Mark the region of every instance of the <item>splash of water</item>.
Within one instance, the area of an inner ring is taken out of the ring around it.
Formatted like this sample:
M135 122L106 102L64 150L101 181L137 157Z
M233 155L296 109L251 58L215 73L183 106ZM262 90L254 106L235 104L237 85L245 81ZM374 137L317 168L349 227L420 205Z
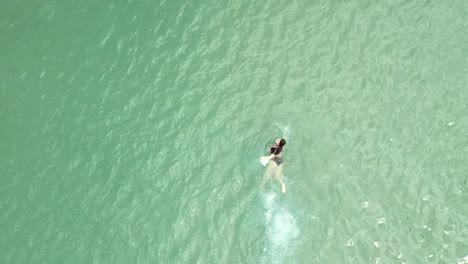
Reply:
M300 233L296 218L293 213L277 201L278 194L270 192L263 195L263 204L266 211L265 214L265 221L267 242L264 248L264 254L262 263L283 263L283 259L290 254L293 247L293 243Z
M460 260L459 259L458 264L468 264L468 255L466 256Z
M267 193L264 198L264 206L266 210L265 216L266 218L266 223L267 225L270 221L273 214L274 208L274 201L276 197L276 193L270 192L272 193Z
M285 210L281 210L275 213L273 217L273 221L271 221L271 224L268 230L268 235L272 243L277 246L284 248L288 248L293 239L297 238L299 234L299 229L297 225L295 217L289 212Z

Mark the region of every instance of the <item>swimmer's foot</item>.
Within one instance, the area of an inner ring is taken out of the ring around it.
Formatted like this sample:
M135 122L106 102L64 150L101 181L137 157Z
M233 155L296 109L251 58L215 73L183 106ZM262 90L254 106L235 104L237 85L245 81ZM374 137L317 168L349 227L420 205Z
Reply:
M282 185L282 193L286 193L286 186L283 182Z

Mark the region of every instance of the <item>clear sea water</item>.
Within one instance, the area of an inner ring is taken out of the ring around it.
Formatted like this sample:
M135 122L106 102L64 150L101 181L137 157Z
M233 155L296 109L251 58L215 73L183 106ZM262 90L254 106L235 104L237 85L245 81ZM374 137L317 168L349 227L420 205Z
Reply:
M467 0L441 1L365 1L324 0L320 1L147 1L5 1L0 4L0 263L361 263L468 263L468 4ZM283 154L287 193L283 194L275 180L260 186L265 169L257 159L279 135L288 139Z

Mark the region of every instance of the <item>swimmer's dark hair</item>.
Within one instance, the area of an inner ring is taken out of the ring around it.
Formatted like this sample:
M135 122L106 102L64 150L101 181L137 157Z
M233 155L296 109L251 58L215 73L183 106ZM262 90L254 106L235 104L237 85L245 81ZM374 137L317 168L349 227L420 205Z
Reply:
M283 138L281 138L279 144L280 147L282 147L286 144L286 140Z

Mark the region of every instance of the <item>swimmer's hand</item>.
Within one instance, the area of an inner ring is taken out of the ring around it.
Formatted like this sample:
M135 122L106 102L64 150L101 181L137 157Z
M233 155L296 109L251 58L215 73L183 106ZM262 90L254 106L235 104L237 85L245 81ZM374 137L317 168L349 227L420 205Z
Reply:
M282 193L286 193L287 189L286 191L286 186L283 182L281 185L282 185Z

